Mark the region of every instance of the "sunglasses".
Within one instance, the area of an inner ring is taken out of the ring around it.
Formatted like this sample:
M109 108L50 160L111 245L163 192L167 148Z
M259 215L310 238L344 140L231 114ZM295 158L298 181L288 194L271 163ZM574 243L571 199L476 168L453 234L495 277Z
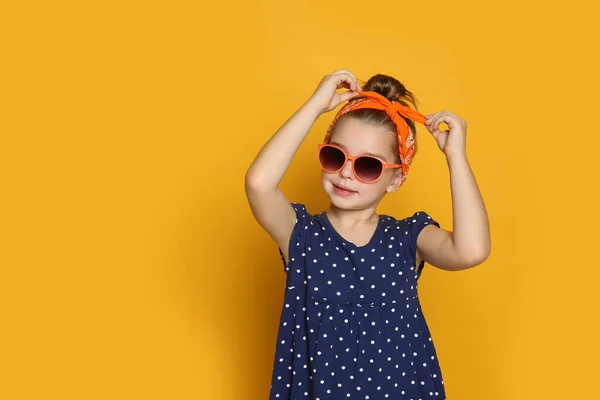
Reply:
M377 182L388 168L400 168L402 164L388 164L379 158L371 155L360 155L354 156L350 155L340 147L332 144L320 144L318 147L318 157L320 165L325 172L332 173L336 173L342 170L348 160L352 160L352 166L355 177L360 181L364 183L373 183Z

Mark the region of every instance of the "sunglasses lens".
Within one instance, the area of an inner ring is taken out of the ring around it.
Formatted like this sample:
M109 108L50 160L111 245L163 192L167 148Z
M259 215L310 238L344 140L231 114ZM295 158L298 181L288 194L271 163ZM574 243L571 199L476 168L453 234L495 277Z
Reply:
M383 166L381 162L377 159L372 157L365 157L367 156L357 158L354 165L355 171L358 177L363 180L368 182L375 181L381 174L383 170Z
M345 160L345 156L343 152L336 148L328 146L322 147L319 155L319 159L322 166L325 170L330 171L336 171L340 169L344 166Z

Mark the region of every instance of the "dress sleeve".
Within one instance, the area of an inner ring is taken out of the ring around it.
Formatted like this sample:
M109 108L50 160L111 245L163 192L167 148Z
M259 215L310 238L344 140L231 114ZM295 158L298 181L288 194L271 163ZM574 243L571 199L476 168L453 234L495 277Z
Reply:
M440 224L432 218L429 214L424 211L417 211L413 216L409 218L409 222L410 230L409 228L410 238L410 249L412 258L414 263L416 263L416 256L417 240L418 236L422 229L429 225L434 225L440 228ZM420 264L415 266L416 270L417 280L420 275L424 266L424 260L422 260Z
M309 231L309 227L312 223L311 219L312 217L307 210L304 204L295 202L290 203L296 214L296 221L290 237L288 252L290 262L286 265L282 250L279 247L279 251L285 272L288 273L290 270L290 266L294 265L304 258L305 251L307 240L307 236Z

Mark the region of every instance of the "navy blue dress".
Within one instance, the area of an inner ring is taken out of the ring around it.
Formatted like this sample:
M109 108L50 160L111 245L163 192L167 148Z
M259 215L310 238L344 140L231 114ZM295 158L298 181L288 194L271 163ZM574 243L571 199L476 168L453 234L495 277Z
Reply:
M423 263L416 269L416 237L427 224L440 225L423 211L400 221L390 216L380 215L376 231L368 244L359 247L347 241L334 229L325 213L310 215L303 204L292 203L297 219L290 241L288 266L284 264L286 285L276 348L269 399L288 400L392 399L439 400L446 399L441 372L433 342L420 306L417 291L417 282L422 270Z

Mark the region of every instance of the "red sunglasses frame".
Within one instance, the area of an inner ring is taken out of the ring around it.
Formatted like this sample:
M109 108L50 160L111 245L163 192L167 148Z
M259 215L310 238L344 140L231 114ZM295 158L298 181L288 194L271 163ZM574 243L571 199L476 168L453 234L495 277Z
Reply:
M353 156L349 154L343 149L339 146L327 143L318 145L317 157L320 165L323 170L328 173L336 173L342 170L345 166L349 159L351 161L353 173L357 180L363 183L374 183L380 180L384 173L387 169L400 168L403 164L389 164L384 161L380 158L372 155L364 154ZM362 157L372 158L379 161L382 165L382 169L380 175L374 180L368 181L361 178L357 175L355 168L355 160ZM334 171L329 170L325 168L321 162L321 156L320 158L321 150L325 147L332 147L339 150L344 154L345 158L344 162L340 168Z

